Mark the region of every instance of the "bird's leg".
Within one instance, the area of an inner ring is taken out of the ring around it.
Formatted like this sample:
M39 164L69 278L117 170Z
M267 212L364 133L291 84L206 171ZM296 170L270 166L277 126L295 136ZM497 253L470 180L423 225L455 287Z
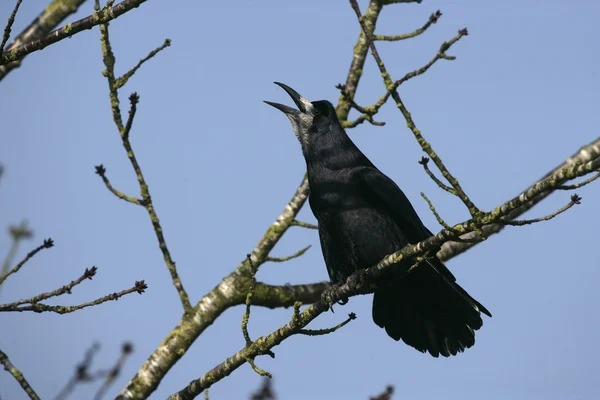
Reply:
M333 299L335 297L336 291L336 287L334 286L330 286L330 287L326 289L322 292L321 297L322 301L329 307L327 308L333 312L334 312L333 305L334 302Z
M332 284L331 286L324 290L322 294L321 293L321 298L324 303L328 305L329 310L334 311L333 307L334 303L341 305L345 305L348 301L347 297L337 300L333 300L340 297L338 293L339 288L336 284Z

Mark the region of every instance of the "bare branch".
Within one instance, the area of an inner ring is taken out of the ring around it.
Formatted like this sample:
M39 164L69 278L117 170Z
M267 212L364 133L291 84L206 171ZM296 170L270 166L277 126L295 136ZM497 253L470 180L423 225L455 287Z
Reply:
M109 370L103 383L98 390L94 396L94 400L99 400L105 395L107 391L110 387L116 380L118 378L127 359L133 352L133 346L131 342L126 342L122 344L121 353L114 366Z
M141 206L144 200L136 198L132 196L129 196L118 190L113 187L109 180L106 176L106 168L101 164L96 166L95 167L95 173L100 176L108 190L120 199L124 200L130 203Z
M315 330L309 329L300 329L297 333L310 336L319 336L329 334L334 332L341 328L356 318L356 313L349 313L347 319L341 323L331 328Z
M313 229L317 230L319 226L301 221L293 220L290 225L292 226L296 226L303 227L309 229Z
M147 0L124 0L113 7L106 7L85 18L69 24L50 33L43 37L21 45L14 46L3 52L0 61L0 65L4 65L21 59L25 56L53 44L70 37L84 30L88 30L95 26L106 23L118 17L139 6Z
M26 221L24 221L18 226L9 226L9 233L11 237L11 245L7 254L2 264L2 268L0 270L0 277L8 276L11 266L16 255L18 251L19 246L22 240L29 239L33 237L33 233L27 225Z
M557 187L556 189L559 190L571 190L575 189L580 188L594 181L600 177L600 173L597 174L583 181L576 184L568 185L562 185Z
M13 269L9 271L5 274L0 276L0 285L11 275L18 272L22 266L39 252L43 249L49 248L53 247L54 243L52 239L49 238L44 240L42 245L39 246L33 250L29 252L23 260L16 265Z
M250 279L250 286L245 301L246 309L242 319L242 330L245 341L247 345L251 345L252 341L249 336L247 328L248 323L250 315L252 300L256 285L256 275L258 267L253 264L250 254L248 254L247 258L251 268Z
M426 31L432 24L435 24L442 15L439 9L436 12L431 14L426 24L420 28L412 32L404 34L398 35L389 36L381 35L373 35L373 40L382 41L399 41L408 39L413 38L420 35Z
M299 257L303 255L307 250L311 248L311 245L309 245L304 248L296 252L291 255L283 257L267 257L266 261L275 262L283 262L291 260Z
M364 32L359 29L359 38L354 48L351 66L347 75L346 81L343 86L346 93L340 95L336 109L336 113L341 123L348 120L351 105L348 99L353 99L355 95L364 67L365 62L369 47ZM363 19L371 34L372 34L375 28L377 20L382 9L383 5L381 1L370 1Z
M111 189L104 175L105 170L97 171L109 189L119 197L132 203L142 205L146 210L149 216L167 268L171 276L172 282L176 289L185 312L191 311L192 307L188 295L183 286L174 261L167 245L160 222L151 197L148 184L145 179L141 168L138 162L130 141L130 133L139 100L137 93L133 93L129 98L131 108L127 122L123 124L120 108L120 103L118 90L143 63L147 59L151 58L168 45L167 43L153 52L119 80L115 79L115 57L111 45L109 37L108 22L100 24L103 59L106 69L102 72L107 79L109 90L109 95L114 122L120 134L123 146L137 178L141 194L141 200L130 197ZM119 6L123 4L129 0L124 0ZM98 2L95 9L99 9ZM110 1L105 8L110 6ZM105 11L97 11L98 14Z
M85 352L83 361L76 366L75 372L63 389L59 392L55 398L55 400L65 400L72 392L77 384L83 382L91 382L106 376L107 372L103 370L101 370L95 373L90 373L90 369L94 357L100 348L100 344L94 342L91 347Z
M52 0L40 15L9 44L8 49L18 47L24 44L46 36L51 30L55 28L66 18L70 15L76 12L80 5L87 0ZM25 55L18 60L4 65L0 65L0 81L12 70L19 67Z
M584 166L594 165L600 157L600 137L588 144L584 146L578 151L558 166L549 172L540 180L526 189L522 194L507 202L518 201L520 197L535 190L536 187L548 179L554 176L559 176L564 172L565 168L572 168L575 166ZM548 196L555 190L560 187L564 187L564 183L574 178L562 180L555 188L550 187L525 203L519 203L519 206L510 211L503 219L505 221L516 218L532 208ZM441 249L437 254L438 258L443 261L450 259L466 251L474 245L473 243L459 243L454 242L444 244ZM483 234L487 237L503 230L505 226L504 224L489 224L482 228ZM470 239L474 235L463 235L462 239ZM590 171L596 169L592 167Z
M370 397L370 399L368 400L391 400L392 396L394 392L394 387L390 385L388 386L387 386L385 391L374 397Z
M427 202L430 209L434 215L439 224L444 228L448 230L451 230L451 228L441 217L436 210L432 203L426 195L422 192L421 191L421 195L426 202Z
M57 297L66 294L71 294L72 288L78 285L86 279L92 279L98 270L95 266L90 269L86 268L85 272L79 278L64 286L51 292L43 293L28 299L20 300L12 303L0 305L0 312L21 312L25 311L44 312L54 312L60 314L70 313L85 308L101 304L112 300L116 300L128 294L136 292L141 295L148 288L144 281L136 281L133 287L117 293L113 293L93 301L71 306L50 306L39 302L53 297Z
M458 181L448 170L437 154L432 148L430 143L427 142L415 124L410 113L406 108L398 93L397 88L391 78L380 56L379 55L372 37L372 33L366 25L360 11L360 9L356 0L350 0L350 3L365 34L372 54L378 66L384 81L385 85L405 119L409 128L413 133L416 139L421 146L423 151L426 152L455 190L457 195L468 209L473 218L480 216L481 212L474 204L463 190ZM444 54L450 47L464 36L468 35L466 28L460 30L457 36L442 44L438 53L430 63L423 68L425 72L438 58L453 59Z
M119 395L119 399L130 399L149 396L156 388L161 380L175 363L187 350L201 333L209 326L228 308L245 303L250 284L250 265L247 258L231 273L227 276L212 290L208 293L193 307L192 311L184 316L176 327L147 360L138 372ZM251 255L252 264L257 265L264 263L270 252L285 233L306 201L308 194L308 182L305 176L291 199L277 218L260 240ZM257 282L251 304L272 308L291 307L296 299L307 303L316 302L328 284L272 286Z
M14 21L22 0L17 0L16 4L10 16L9 17L7 24L5 27L4 33L2 41L0 45L0 52L3 52L6 44L9 40L12 26L14 23Z
M146 57L140 60L137 65L120 77L115 80L115 88L118 89L125 85L128 81L137 71L143 64L151 59L158 54L158 53L171 45L171 39L166 39L164 43L160 46L154 50L149 53Z
M422 158L419 162L423 167L425 171L432 180L443 190L453 195L457 195L456 191L452 188L449 187L439 180L428 167L429 158L425 157L422 157Z
M534 219L524 220L509 220L501 223L508 225L515 226L520 226L532 224L539 222L551 220L558 215L566 211L575 205L580 204L581 198L576 194L571 195L571 200L568 204L549 215L542 217Z
M30 399L34 400L38 400L40 399L34 390L30 385L24 376L22 372L13 365L6 354L0 350L0 362L4 367L4 369L10 373L14 377Z

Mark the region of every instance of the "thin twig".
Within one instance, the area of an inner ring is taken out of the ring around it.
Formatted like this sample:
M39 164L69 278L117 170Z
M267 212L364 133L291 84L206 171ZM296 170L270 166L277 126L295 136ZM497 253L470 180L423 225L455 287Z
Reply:
M120 374L127 359L131 355L133 351L133 346L130 342L126 342L122 344L121 353L119 357L112 368L108 372L104 381L94 396L94 400L100 400L105 395L107 391L110 387L116 380Z
M451 194L455 195L457 194L455 190L454 189L449 187L439 180L428 167L429 158L425 157L422 157L422 158L419 162L423 167L425 171L432 180L443 190Z
M575 189L580 188L594 181L599 178L600 178L600 173L597 174L581 182L575 184L558 186L556 189L559 190L571 190Z
M92 382L105 376L107 372L103 370L101 370L95 373L90 373L91 365L95 356L100 349L100 344L96 342L89 347L84 354L84 358L81 363L76 365L74 373L67 383L56 396L54 400L64 400L69 397L78 383L83 382Z
M275 262L283 262L291 260L299 257L303 255L307 250L311 248L311 245L308 245L308 246L296 252L291 255L283 257L267 257L266 261Z
M118 89L124 86L128 81L137 71L143 64L151 59L158 54L158 53L171 45L171 39L165 39L165 42L160 46L154 50L150 52L147 56L139 61L138 64L131 69L120 77L116 79L115 84L115 88Z
M4 52L5 46L8 41L9 40L12 26L14 23L16 15L20 6L22 2L22 0L17 0L16 4L11 14L5 27L4 33L2 41L0 45L0 52Z
M255 372L260 375L265 377L272 378L272 374L258 367L255 363L254 359L253 358L249 358L245 361L247 361Z
M30 399L34 400L38 400L40 399L34 390L30 385L24 376L22 372L13 365L6 354L0 350L0 362L4 367L4 369L10 373L14 377Z
M116 300L128 294L136 292L140 294L144 293L147 286L144 281L136 281L133 287L117 293L113 293L93 301L71 306L51 306L39 302L47 299L60 296L64 294L71 294L72 288L78 285L86 279L92 279L98 270L95 266L89 269L87 267L85 271L79 278L64 286L51 292L43 293L34 297L17 301L12 303L0 305L0 312L21 312L25 311L44 312L54 312L60 314L70 313L85 308L101 304L112 300Z
M420 28L412 32L404 34L398 35L387 36L383 35L374 35L372 40L383 41L399 41L408 39L413 38L420 35L426 31L432 24L435 24L442 15L441 11L437 10L436 12L431 14L427 22Z
M434 215L440 225L444 228L448 230L451 230L451 228L440 216L430 200L429 199L422 191L421 193L420 193L424 200L427 202L430 209Z
M251 308L252 300L254 293L256 285L256 275L258 268L253 262L250 254L248 254L247 259L251 269L250 276L250 286L247 294L245 303L246 307L245 312L242 319L242 330L245 341L248 346L252 343L252 340L250 339L247 327L249 320Z
M39 252L43 249L49 248L53 247L54 243L52 239L50 238L44 240L42 245L41 245L29 252L23 260L16 265L13 269L9 271L5 274L0 277L0 285L11 275L18 272L22 266Z
M11 245L3 262L2 267L0 270L0 276L4 276L10 272L10 268L17 253L21 241L25 239L29 239L33 237L33 233L27 225L26 221L22 221L20 225L16 226L9 226L9 232L11 239Z
M582 198L576 194L571 195L571 201L566 205L562 207L556 211L546 216L538 218L526 220L509 220L501 222L506 225L516 226L520 226L532 224L544 221L548 221L561 214L566 211L572 207L581 203Z
M100 176L108 190L120 199L124 200L130 203L137 205L142 205L144 201L133 196L129 196L118 190L114 188L105 174L107 169L101 164L95 167L95 173Z
M302 329L298 330L298 334L301 334L311 336L319 336L329 334L334 332L341 328L356 318L356 313L349 313L347 319L341 323L331 328L315 330L309 329Z
M291 224L290 222L290 226L296 226L303 227L309 229L313 229L318 230L318 226L317 225L304 222L295 220L292 220Z

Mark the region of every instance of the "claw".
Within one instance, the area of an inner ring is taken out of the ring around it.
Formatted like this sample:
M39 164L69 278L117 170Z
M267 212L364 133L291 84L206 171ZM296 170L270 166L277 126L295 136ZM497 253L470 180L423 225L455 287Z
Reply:
M335 312L333 308L334 303L333 298L335 294L335 289L333 286L328 288L321 294L321 298L323 302L327 304L329 310L333 312Z
M347 304L349 300L347 299L349 298L345 298L340 300L339 301L338 299L337 304L342 306Z

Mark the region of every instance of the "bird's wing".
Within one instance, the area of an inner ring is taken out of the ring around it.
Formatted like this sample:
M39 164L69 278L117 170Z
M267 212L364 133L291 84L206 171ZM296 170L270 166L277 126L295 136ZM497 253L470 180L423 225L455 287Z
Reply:
M433 235L424 225L417 214L409 200L398 186L389 178L376 168L364 167L355 169L354 173L357 174L363 187L364 193L371 202L373 206L385 209L402 230L411 244L415 244Z
M383 208L394 220L411 244L415 244L433 235L425 226L420 219L409 200L399 187L388 177L376 168L366 167L356 169L355 173L358 175L363 186L364 193L370 201L372 206ZM431 265L438 273L453 282L457 281L454 276L441 261L436 260L435 265Z
M381 207L389 213L406 236L408 240L411 244L415 244L433 235L424 225L418 216L408 199L398 186L389 178L376 168L366 167L356 169L355 173L360 177L366 197L370 200L371 204L376 207ZM477 310L482 312L491 317L490 312L482 305L473 298L463 289L455 283L456 279L447 267L441 261L434 257L434 258L425 262L463 298Z

